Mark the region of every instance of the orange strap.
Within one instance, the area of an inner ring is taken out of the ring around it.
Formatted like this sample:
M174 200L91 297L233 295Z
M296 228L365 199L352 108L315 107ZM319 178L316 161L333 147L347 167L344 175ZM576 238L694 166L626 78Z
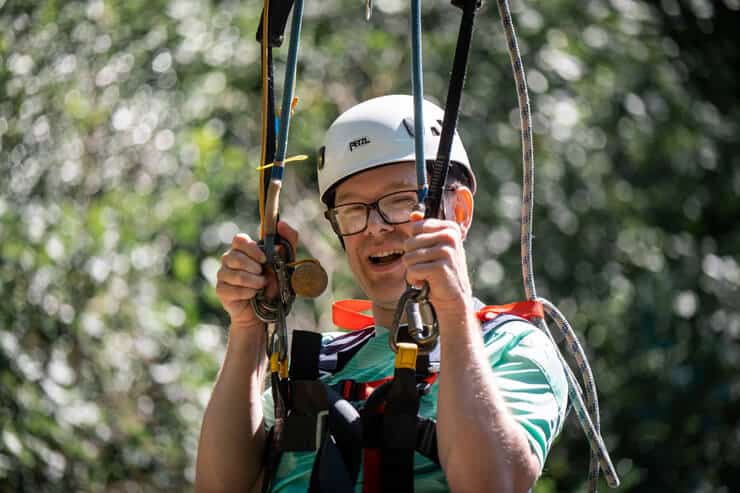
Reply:
M349 299L335 302L332 309L333 323L338 327L348 330L359 330L368 328L374 325L374 317L363 312L372 309L372 304L369 300ZM508 314L518 316L530 320L534 318L544 318L544 310L542 304L536 301L521 301L503 305L493 305L485 306L477 312L478 319L482 322L489 321L502 314Z
M368 300L349 299L335 302L332 308L332 313L333 323L338 327L349 330L360 330L374 326L374 318L362 312L372 309L372 303Z
M542 304L536 301L521 301L503 305L484 306L477 314L480 321L489 321L502 314L506 314L518 316L530 320L533 318L544 318L544 310Z

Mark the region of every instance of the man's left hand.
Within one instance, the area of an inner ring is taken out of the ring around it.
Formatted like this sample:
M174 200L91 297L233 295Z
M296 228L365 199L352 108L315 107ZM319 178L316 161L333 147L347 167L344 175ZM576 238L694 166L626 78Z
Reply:
M423 219L421 212L414 212L411 216L412 235L405 243L405 253L403 259L407 269L407 280L411 285L420 286L426 281L429 285L429 299L439 315L448 311L459 314L467 308L472 298L472 293L467 268L462 229L456 222L437 219Z

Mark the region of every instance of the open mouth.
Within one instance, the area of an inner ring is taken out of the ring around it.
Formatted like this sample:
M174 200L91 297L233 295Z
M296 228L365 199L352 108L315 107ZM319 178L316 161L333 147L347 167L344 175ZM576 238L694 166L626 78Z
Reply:
M404 252L403 250L392 250L390 251L379 252L368 257L371 263L375 265L385 265L390 264L398 260L403 256Z

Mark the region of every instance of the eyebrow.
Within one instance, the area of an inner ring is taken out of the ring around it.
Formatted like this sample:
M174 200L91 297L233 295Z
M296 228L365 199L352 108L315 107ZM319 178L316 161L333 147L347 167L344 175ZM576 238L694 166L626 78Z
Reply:
M385 186L382 196L395 191L412 190L417 190L418 186L416 183L411 183L407 181L395 181ZM347 194L343 195L338 193L335 200L336 203L347 202L361 202L361 197L355 194Z

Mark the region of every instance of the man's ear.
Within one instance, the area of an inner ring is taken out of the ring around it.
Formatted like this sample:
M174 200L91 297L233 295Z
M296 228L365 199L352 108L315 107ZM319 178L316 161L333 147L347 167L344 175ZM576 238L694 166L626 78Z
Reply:
M465 239L468 231L472 223L473 218L474 206L473 194L469 188L464 186L460 186L454 190L454 195L452 199L452 210L455 222L457 222L461 229L463 239Z

